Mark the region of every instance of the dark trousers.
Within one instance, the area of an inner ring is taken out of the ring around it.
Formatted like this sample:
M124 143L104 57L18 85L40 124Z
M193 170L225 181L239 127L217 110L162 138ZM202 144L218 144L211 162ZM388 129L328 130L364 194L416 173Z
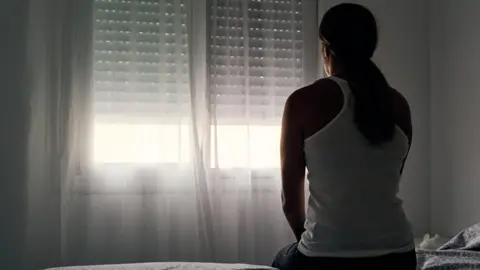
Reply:
M371 269L400 270L416 270L417 262L415 250L404 253L394 253L377 257L355 258L308 257L299 252L297 248L298 243L294 243L285 247L278 253L273 262L272 266L281 270L338 270L346 270Z

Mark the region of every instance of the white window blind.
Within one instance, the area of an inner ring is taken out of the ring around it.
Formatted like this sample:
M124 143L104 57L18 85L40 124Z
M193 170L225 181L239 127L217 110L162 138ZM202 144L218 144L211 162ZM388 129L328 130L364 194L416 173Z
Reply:
M95 0L95 54L93 99L94 103L94 159L99 162L134 162L181 163L190 161L190 122L192 115L192 99L209 98L209 115L212 125L211 162L213 166L224 168L231 167L278 167L278 144L280 132L280 120L286 98L305 83L305 73L316 68L305 68L305 63L315 58L316 17L315 0L204 0L201 12L193 7L201 2L194 0ZM205 22L207 34L200 34L188 28L189 21ZM205 83L207 89L191 94ZM191 62L206 53L206 60ZM200 69L208 69L204 76ZM306 53L313 57L305 58Z
M274 123L279 124L286 98L297 88L303 85L303 61L304 57L302 7L302 0L210 0L210 37L209 41L211 97L213 106L212 111L218 121L237 124L246 123Z
M185 0L95 0L96 18L95 24L94 109L96 119L123 122L130 120L141 121L152 117L156 119L161 118L170 119L184 116L189 113L190 101L188 64L187 23L187 10Z
M187 0L95 0L94 77L93 106L94 110L93 145L93 160L99 163L181 163L189 160L189 128L183 124L191 115L187 21Z

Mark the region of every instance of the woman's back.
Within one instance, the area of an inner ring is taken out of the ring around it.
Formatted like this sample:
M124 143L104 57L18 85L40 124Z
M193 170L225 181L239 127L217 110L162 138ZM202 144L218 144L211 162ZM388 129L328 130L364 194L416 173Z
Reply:
M348 83L344 80L332 77L300 90L298 100L303 106L298 115L304 129L305 138L304 145L305 160L308 173L310 196L308 202L305 229L298 248L306 256L353 257L377 256L395 252L408 251L412 249L413 238L410 227L402 208L402 202L397 196L402 167L409 150L409 126L404 126L400 117L392 139L379 145L371 145L357 127L354 120L354 98ZM394 111L409 115L408 105L402 108L402 101L392 102L399 105ZM404 99L397 92L392 90L392 98Z
M386 78L372 60L378 39L376 20L371 12L361 5L345 3L332 7L324 14L319 29L319 36L322 46L322 57L326 73L331 76L294 92L287 100L284 111L280 146L282 182L282 197L283 211L298 242L286 247L278 253L273 265L281 270L298 269L356 269L360 266L371 269L416 269L416 258L411 227L402 208L402 202L397 196L401 176L412 138L411 118L408 103L402 95L390 87ZM304 194L305 174L306 168L308 173L310 196L306 210Z

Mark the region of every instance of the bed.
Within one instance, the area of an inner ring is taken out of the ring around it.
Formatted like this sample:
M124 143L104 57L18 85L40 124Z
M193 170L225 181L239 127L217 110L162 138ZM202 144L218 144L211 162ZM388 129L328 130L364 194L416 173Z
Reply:
M229 264L207 263L193 263L171 262L164 262L160 263L148 263L132 264L110 265L90 266L72 267L52 268L46 270L274 270L274 268L264 266L241 264Z
M458 270L471 269L480 269L480 223L464 230L445 244L436 250L425 250L417 249L418 265L417 269L428 270L445 270L454 269ZM46 270L215 270L273 270L274 268L265 266L241 264L194 263L168 262L166 263L152 263L134 264L112 265L74 267L52 268Z
M480 269L480 223L464 230L445 244L436 250L423 250L419 249L417 250L418 264L418 269L431 270L441 270L455 269L459 270L470 269Z

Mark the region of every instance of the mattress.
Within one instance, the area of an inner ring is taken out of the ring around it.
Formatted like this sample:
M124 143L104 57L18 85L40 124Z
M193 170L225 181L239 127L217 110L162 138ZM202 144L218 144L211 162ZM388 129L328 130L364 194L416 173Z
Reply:
M87 266L65 267L45 269L48 270L273 270L274 268L269 267L265 266L242 264L230 264L208 263L194 263L172 262L164 262L160 263L151 263L129 264L107 265Z

